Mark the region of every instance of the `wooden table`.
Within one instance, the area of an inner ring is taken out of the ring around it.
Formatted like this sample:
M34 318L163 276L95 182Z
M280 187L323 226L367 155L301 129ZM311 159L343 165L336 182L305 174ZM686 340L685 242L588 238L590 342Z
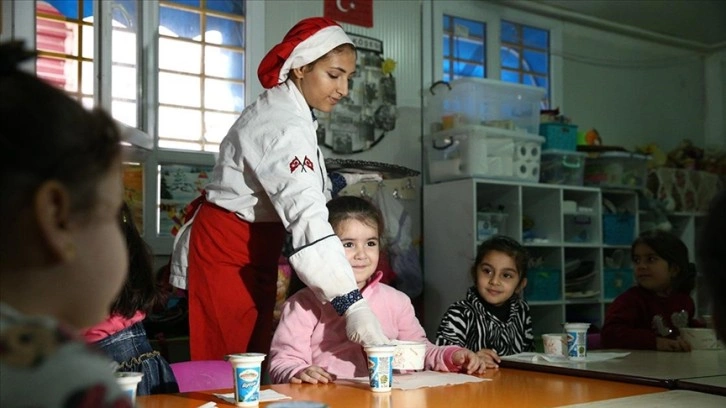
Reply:
M726 375L719 376L703 377L678 380L676 384L677 388L681 389L712 393L726 396Z
M551 407L667 391L663 388L633 384L567 376L504 368L489 370L481 377L493 379L489 381L448 386L424 388L406 391L394 389L390 393L378 394L372 392L364 385L333 384L323 385L297 384L286 384L263 386L292 397L293 399L325 402L332 408L425 408L454 407L461 408L486 406L491 407L525 408L530 407ZM209 401L215 401L220 407L232 405L213 396L212 391L146 396L137 398L137 408L195 408ZM259 407L265 407L270 403L261 403ZM229 389L215 392L230 392Z
M676 387L676 381L693 378L726 375L726 350L699 350L683 353L642 350L599 350L596 352L630 352L628 356L605 361L588 363L553 363L540 359L534 362L503 360L501 366L505 367L601 379L672 388Z
M565 408L640 408L644 407L675 408L691 407L698 408L722 408L726 406L726 397L686 390L674 390L666 392L646 394L601 401L570 405Z

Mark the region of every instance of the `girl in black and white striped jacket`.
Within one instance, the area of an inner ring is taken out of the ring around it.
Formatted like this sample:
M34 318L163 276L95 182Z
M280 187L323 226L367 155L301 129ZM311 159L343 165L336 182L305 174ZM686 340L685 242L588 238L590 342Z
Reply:
M453 303L444 315L438 328L436 341L438 345L458 345L476 352L486 361L488 368L497 368L501 357L534 350L533 343L532 324L529 307L521 295L527 283L526 273L529 259L526 249L514 239L503 236L495 236L483 242L478 248L475 262L470 271L474 285L468 289L465 299Z

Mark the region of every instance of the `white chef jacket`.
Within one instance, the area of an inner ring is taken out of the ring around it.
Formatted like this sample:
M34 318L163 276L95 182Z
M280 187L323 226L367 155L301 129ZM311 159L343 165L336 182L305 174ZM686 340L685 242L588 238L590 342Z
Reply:
M328 212L325 204L330 197L330 185L321 151L318 147L316 131L318 124L303 96L290 80L262 93L255 102L245 109L221 143L219 155L209 183L205 188L207 201L234 212L246 222L282 222L286 230L292 234L292 244L296 251L288 260L304 282L313 289L321 300L327 301L357 288L352 270L340 242L328 221ZM175 240L171 268L171 284L186 289L187 257L192 220L179 231Z

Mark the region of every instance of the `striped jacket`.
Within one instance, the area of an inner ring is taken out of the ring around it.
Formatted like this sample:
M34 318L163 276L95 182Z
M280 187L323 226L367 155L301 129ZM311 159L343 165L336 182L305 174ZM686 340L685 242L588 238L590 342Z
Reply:
M453 303L444 315L438 328L436 341L437 345L456 345L464 347L476 352L482 349L494 349L500 357L534 350L533 343L532 323L529 308L526 302L517 295L510 304L509 318L503 322L486 308L475 287L471 286L468 291L465 299Z

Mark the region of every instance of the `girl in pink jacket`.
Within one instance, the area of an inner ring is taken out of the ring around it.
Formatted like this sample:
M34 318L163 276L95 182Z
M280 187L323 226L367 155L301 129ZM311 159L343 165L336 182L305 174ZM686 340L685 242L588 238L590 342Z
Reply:
M346 256L352 267L357 285L381 324L385 335L391 339L426 342L425 368L440 371L464 371L468 373L482 373L485 369L484 361L473 352L458 346L435 346L427 340L423 329L415 316L413 307L407 295L381 282L382 273L376 270L380 248L380 234L383 230L381 214L373 204L361 198L346 196L328 201L329 220L336 234L342 241ZM270 355L270 374L273 383L327 383L339 378L367 377L368 371L365 355L360 345L346 338L345 321L340 319L330 303L321 304L311 289L305 288L290 297L283 306L280 322L273 337Z

